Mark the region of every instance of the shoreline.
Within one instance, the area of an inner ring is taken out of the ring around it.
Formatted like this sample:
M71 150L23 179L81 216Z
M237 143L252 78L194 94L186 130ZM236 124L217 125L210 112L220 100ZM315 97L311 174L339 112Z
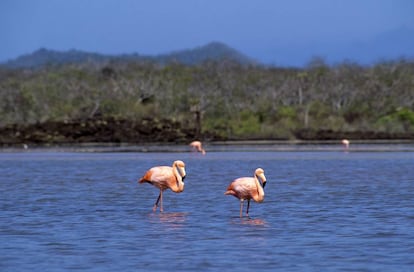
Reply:
M207 152L292 152L298 151L315 152L321 151L328 152L336 151L347 152L414 152L414 140L383 140L352 140L349 149L345 149L339 140L256 140L234 141L218 141L204 142L204 146ZM140 143L97 143L55 144L31 144L33 145L22 144L0 147L0 153L15 152L80 152L93 153L116 152L140 152L144 153L151 152L163 152L167 153L182 152L190 152L191 150L188 144L176 143L160 143L156 142Z

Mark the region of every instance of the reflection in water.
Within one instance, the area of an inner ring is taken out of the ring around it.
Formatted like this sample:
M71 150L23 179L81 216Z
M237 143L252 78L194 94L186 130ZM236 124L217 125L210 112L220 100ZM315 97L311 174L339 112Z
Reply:
M244 225L259 226L267 227L268 225L268 223L263 219L257 218L253 218L247 217L249 218L238 218L234 220L232 220L231 224L240 224Z
M150 222L155 223L159 223L163 224L168 227L174 229L181 228L186 221L187 219L188 212L162 212L160 213L150 213L149 216Z

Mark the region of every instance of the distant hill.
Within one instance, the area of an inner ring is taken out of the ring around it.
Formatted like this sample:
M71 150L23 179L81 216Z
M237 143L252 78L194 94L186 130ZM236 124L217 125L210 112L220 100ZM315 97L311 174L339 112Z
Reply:
M87 52L76 50L62 51L58 51L42 48L30 54L23 55L13 60L0 64L0 66L7 68L34 68L41 67L45 65L59 65L72 63L101 62L105 62L113 60L143 60L152 61L163 64L171 62L176 62L188 65L195 65L210 60L228 59L243 64L258 64L255 60L222 43L217 42L213 42L206 45L190 49L182 50L154 56L147 56L136 54L109 55Z
M74 50L67 51L63 52L42 48L30 54L23 55L13 60L11 60L1 65L10 68L33 68L42 66L47 65L57 65L71 63L79 63L91 61L95 61L100 62L109 60L113 57L95 53L91 53Z
M192 49L177 51L168 54L164 54L153 57L153 60L160 62L167 63L172 61L176 61L185 64L191 65L201 63L208 60L212 60L229 59L238 62L242 64L253 64L257 62L236 50L222 43L217 42L213 42L203 46Z

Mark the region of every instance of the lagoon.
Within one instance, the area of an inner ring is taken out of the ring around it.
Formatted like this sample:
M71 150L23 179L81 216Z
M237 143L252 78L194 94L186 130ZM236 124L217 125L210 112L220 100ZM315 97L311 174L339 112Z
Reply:
M74 149L70 150L40 149L25 151L7 150L0 153L0 242L1 246L0 267L1 271L31 271L35 270L56 271L80 270L85 271L165 271L170 270L209 271L411 271L414 266L414 151L392 147L373 150L362 148L345 152L339 148L319 146L315 149L275 150L240 148L236 150L217 146L204 156L178 149L173 152L135 152L109 152ZM137 179L149 168L155 165L171 165L176 158L185 161L187 174L184 192L179 195L167 190L164 195L164 213L151 212L159 190L148 184L138 184ZM251 202L250 217L239 218L239 202L235 197L223 195L232 179L242 176L252 176L256 167L264 168L267 179L265 202L259 204Z

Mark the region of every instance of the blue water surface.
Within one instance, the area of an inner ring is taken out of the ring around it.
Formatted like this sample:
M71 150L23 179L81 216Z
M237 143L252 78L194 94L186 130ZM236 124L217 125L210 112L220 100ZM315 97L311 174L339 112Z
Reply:
M154 152L100 153L63 152L38 150L31 152L0 152L0 271L7 271L279 271L414 271L414 152L208 152L205 156L187 152L160 153ZM177 194L167 190L164 194L164 213L151 211L159 191L149 184L138 184L137 180L149 168L156 165L171 165L176 158L186 162L185 192ZM265 202L251 204L249 217L239 218L239 202L235 197L223 195L231 180L241 176L252 176L256 167L263 167L267 180Z

